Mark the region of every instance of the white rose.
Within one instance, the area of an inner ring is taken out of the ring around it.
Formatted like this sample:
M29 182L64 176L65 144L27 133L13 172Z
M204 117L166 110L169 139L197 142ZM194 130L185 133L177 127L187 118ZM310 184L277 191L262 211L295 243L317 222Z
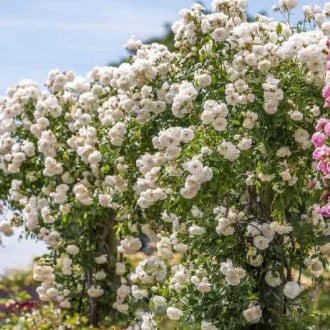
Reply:
M285 296L291 299L295 299L299 294L301 290L300 287L297 283L293 281L290 281L285 284L283 292Z
M271 241L265 237L261 235L257 235L259 236L254 237L253 242L254 246L260 250L264 250L268 248L269 246L269 242Z
M66 308L66 309L71 307L71 303L67 300L64 300L60 302L60 307L62 308Z
M125 264L120 262L118 262L116 263L115 274L118 275L123 275L125 272Z
M204 234L205 233L205 229L202 227L195 225L191 225L193 226L190 226L188 230L189 230L189 234L192 236L199 236Z
M320 249L321 252L328 257L330 257L330 243L325 243L327 244L322 245Z
M259 322L262 316L262 311L259 305L250 305L249 308L243 311L243 315L247 321L249 323L250 323L254 324Z
M142 244L139 238L137 238L126 236L122 241L121 239L120 244L118 247L118 252L128 254L133 254L140 250L142 246Z
M245 137L237 144L239 145L237 145L240 150L249 150L251 148L252 144L252 139L250 138Z
M167 310L167 315L170 320L179 320L183 315L182 309L181 311L180 309L173 307L168 307Z
M152 302L153 302L155 306L160 307L165 306L167 302L165 298L161 296L157 295L156 295L152 298Z
M95 257L95 262L98 264L103 264L107 262L107 254L102 254L104 255L101 255L97 257Z
M281 280L280 275L277 271L268 271L266 274L265 279L266 283L270 286L272 287L276 287L280 285L281 284Z
M202 218L203 214L203 212L195 205L193 205L191 209L191 212L194 217L198 218Z
M255 256L249 256L249 264L255 267L260 267L262 265L263 261L263 257L261 255L257 255Z
M56 288L52 287L48 289L47 290L46 292L49 297L53 298L59 295L59 292Z
M101 271L97 271L94 276L95 276L95 279L98 280L102 280L106 278L106 272L105 274L104 270L99 270Z
M291 151L290 151L289 147L284 146L282 147L281 148L277 150L276 155L277 157L281 158L285 157L289 157L291 155Z
M218 330L218 328L211 323L212 322L202 321L201 326L201 330Z
M13 235L14 233L13 229L11 225L8 221L4 221L0 223L0 232L1 232L6 236L8 237Z
M198 85L202 87L206 87L210 85L212 81L210 75L203 73L205 74L202 74L198 75L197 79Z
M104 291L98 284L97 286L93 285L87 290L88 295L93 298L97 298L102 296L104 292Z
M281 7L286 10L292 9L296 7L298 3L298 0L280 0L279 2Z
M299 128L295 131L294 135L295 141L299 143L300 144L304 143L304 142L309 140L309 133L305 129Z
M280 174L283 181L289 181L293 178L292 177L290 173L290 170L288 169L285 170L279 173Z
M303 114L299 111L290 111L289 114L290 118L295 121L301 121L303 118Z
M323 22L321 28L321 29L325 35L329 38L330 36L330 22L326 21L327 22Z
M79 248L77 246L73 245L68 245L66 249L67 253L71 255L75 255L79 253Z

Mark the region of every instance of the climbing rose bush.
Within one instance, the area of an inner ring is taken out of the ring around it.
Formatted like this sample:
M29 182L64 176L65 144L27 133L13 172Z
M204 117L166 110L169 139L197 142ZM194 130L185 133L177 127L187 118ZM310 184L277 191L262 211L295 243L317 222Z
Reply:
M321 118L317 123L316 128L315 126L316 131L313 135L311 140L315 148L313 153L313 157L317 162L316 168L321 172L322 180L321 181L325 188L329 187L328 186L328 181L330 173L329 158L330 152L329 144L328 140L330 135L330 120L326 118ZM329 81L330 65L330 55L327 55L327 62L326 66L327 70L326 79L326 84L322 91L322 96L325 102L324 105L325 109L330 107L330 85ZM325 204L320 207L319 211L322 216L327 218L330 217L330 202L327 189L323 193L323 199L325 200Z
M9 232L12 224L22 224L27 234L46 242L50 250L35 263L33 276L40 284L38 291L41 300L53 302L70 311L88 314L90 325L110 317L110 324L145 329L162 328L164 320L170 320L174 329L276 329L312 326L309 292L301 281L303 271L308 270L316 280L328 263L330 226L318 209L320 190L307 185L316 175L312 165L312 142L319 139L313 135L315 122L319 117L326 118L321 91L325 84L329 30L330 3L325 4L323 10L315 6L304 6L305 21L296 27L257 14L255 22L246 22L246 0L214 0L209 14L198 4L180 12L180 20L173 25L176 51L172 52L160 44L144 45L133 37L126 45L133 53L132 57L118 67L95 67L85 79L70 72L51 71L46 82L47 90L42 92L34 82L25 80L8 89L7 96L0 99L0 192L7 220L1 223L3 233ZM297 2L282 0L274 9L289 17ZM135 254L142 250L151 252L142 255L136 263Z

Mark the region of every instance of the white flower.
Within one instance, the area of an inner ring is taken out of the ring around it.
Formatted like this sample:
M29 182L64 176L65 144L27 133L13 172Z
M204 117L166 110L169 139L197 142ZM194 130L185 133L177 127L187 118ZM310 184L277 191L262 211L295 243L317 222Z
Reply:
M179 320L183 315L182 309L181 311L180 309L173 307L168 307L167 310L167 315L170 320Z
M203 88L204 87L206 87L210 85L212 81L211 78L211 76L207 74L204 73L199 75L198 74L197 79L198 85Z
M192 129L188 128L183 128L180 132L180 136L181 142L186 143L187 143L193 140L194 138L194 131Z
M254 246L260 250L264 250L268 248L270 240L262 235L257 235L259 236L254 237L253 242Z
M97 285L97 286L94 285L90 287L87 291L88 295L93 298L95 298L99 297L103 295L104 291L101 287Z
M127 236L122 240L121 239L120 244L118 247L118 252L128 254L133 254L140 250L142 246L142 244L139 238L129 237L131 236Z
M309 257L304 260L304 264L310 268L311 272L312 272L314 277L317 278L322 274L323 270L323 266L321 261L317 258L311 258Z
M51 282L55 280L54 270L52 267L48 266L35 266L33 270L33 279L37 281L47 282Z
M231 226L232 222L227 218L223 217L219 217L221 218L218 218L218 224L216 227L216 231L218 235L226 235L224 236L232 235L235 231L234 227Z
M325 255L328 257L330 257L330 243L327 243L325 244L320 247L320 251Z
M330 36L330 23L329 21L325 21L324 23L323 21L321 28L324 34L329 38Z
M280 174L283 181L289 181L293 178L292 177L290 173L290 170L288 169L285 170L279 173Z
M293 230L292 226L290 225L281 224L281 223L273 221L270 225L269 225L272 230L277 233L281 235L288 234Z
M290 111L289 114L290 118L295 121L301 121L303 118L303 114L299 111Z
M195 197L196 196L198 192L198 188L188 187L184 187L180 189L180 193L183 197L187 199L191 199Z
M95 150L95 151L91 153L88 157L88 162L92 164L96 164L101 162L102 160L102 155L99 151Z
M117 290L117 296L120 300L124 300L126 296L128 296L130 292L130 287L126 285L122 284Z
M252 255L248 257L248 260L249 264L255 267L259 267L261 266L263 262L263 258L262 255Z
M5 221L1 221L0 224L0 232L1 232L7 237L14 235L14 232L12 226L9 222Z
M98 280L104 280L106 277L107 276L104 270L99 270L101 271L97 271L94 275L95 279Z
M240 151L232 142L228 142L224 141L218 146L218 150L221 155L226 159L233 161L239 158L240 152Z
M239 285L240 281L246 274L245 270L243 268L239 267L233 267L232 261L229 259L225 262L221 263L220 271L225 275L225 279L228 285L232 285L235 286Z
M195 205L193 205L191 209L191 214L192 212L193 217L200 218L204 217L203 216L203 212Z
M294 136L295 140L300 144L304 143L305 141L309 139L309 135L308 131L304 130L306 129L299 128L295 131Z
M291 152L289 148L289 147L284 146L282 147L281 148L277 150L276 155L276 156L280 158L287 157L291 156Z
M116 263L115 274L118 275L123 275L125 272L125 264L120 262L118 262Z
M298 3L298 0L280 0L279 2L281 7L285 10L292 9L296 7Z
M157 295L155 295L154 297L153 295L152 301L156 307L161 307L166 306L167 302L165 298L161 296Z
M138 286L134 285L133 285L131 289L132 295L134 298L139 300L144 298L144 297L148 296L148 291L144 289L140 289Z
M142 315L142 319L141 330L157 330L157 328L156 324L154 320L154 315L150 313L145 313Z
M220 328L218 328L210 322L205 321L203 320L201 324L201 330L217 330Z
M247 309L243 311L243 315L248 323L254 324L259 322L262 316L262 311L259 305L250 305Z
M241 150L247 150L251 149L252 144L252 140L251 138L243 137L243 138L237 145L237 147Z
M121 302L117 302L117 301L113 304L113 308L117 310L119 312L123 314L128 314L128 308L129 308L128 304L122 304Z
M204 234L205 233L205 229L202 227L195 225L191 225L193 226L190 226L188 231L191 236L199 236Z
M221 117L218 117L212 121L212 124L215 130L219 132L221 132L225 130L227 126L228 123L226 119Z
M75 245L71 245L73 244L69 245L68 245L66 249L67 253L73 255L75 255L79 253L79 248Z
M108 258L107 254L102 254L104 255L101 255L97 257L95 257L95 262L98 264L102 264L107 263L108 259Z
M61 308L63 308L67 309L71 307L71 303L67 300L66 299L62 301L61 301L59 305L60 305Z
M283 292L285 296L291 299L295 299L299 294L301 290L300 286L296 282L292 281L290 281L286 283L284 287Z
M270 286L272 287L276 287L280 285L281 284L281 280L279 272L275 271L268 271L266 274L265 279L266 283Z
M187 162L183 163L183 168L185 169L192 174L198 174L202 171L203 165L203 164L199 159L195 158L193 158L193 159Z

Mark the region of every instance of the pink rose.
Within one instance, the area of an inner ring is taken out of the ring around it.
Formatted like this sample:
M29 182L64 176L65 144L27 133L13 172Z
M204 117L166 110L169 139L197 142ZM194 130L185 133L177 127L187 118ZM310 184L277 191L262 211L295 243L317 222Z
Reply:
M321 207L320 211L319 212L322 216L326 217L330 217L330 203L327 204Z
M318 171L319 169L323 174L324 175L328 175L330 172L329 173L329 168L328 164L327 164L323 161L319 161L316 167L317 167Z
M330 107L330 96L326 98L325 101L324 105L322 105L326 108Z
M318 147L314 150L313 155L313 159L319 160L330 151L330 148L324 145L320 146L322 147Z
M319 132L315 132L317 133L314 133L311 139L312 144L317 147L321 147L324 143L326 140L327 139L325 135ZM329 125L329 124L330 123L326 124Z
M315 129L318 131L324 130L323 129L323 127L326 126L324 125L328 123L328 119L324 118L320 118L317 122Z
M324 131L329 137L330 135L330 122L329 120L327 124L326 123L324 127Z
M323 88L322 92L322 96L325 100L326 99L330 96L330 85L327 85Z

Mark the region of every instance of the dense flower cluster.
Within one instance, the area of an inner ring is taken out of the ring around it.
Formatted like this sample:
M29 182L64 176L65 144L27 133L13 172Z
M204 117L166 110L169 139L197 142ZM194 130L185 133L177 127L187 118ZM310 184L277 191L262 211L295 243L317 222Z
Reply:
M327 186L327 182L330 176L330 148L328 145L328 141L330 134L330 120L325 118L321 118L318 122L316 126L316 131L313 135L311 139L312 142L315 147L315 149L313 153L313 157L317 162L316 168L321 172L323 176L323 181L326 188ZM325 199L326 197L326 204L321 207L319 211L322 216L326 217L330 217L330 202L326 193ZM324 88L325 91L328 86Z
M321 118L317 123L316 128L316 132L312 135L311 141L315 148L313 153L313 157L317 162L316 168L322 173L323 177L323 182L326 189L327 187L327 182L330 176L330 149L328 140L330 136L330 120L326 118ZM328 55L326 69L327 67L326 84L322 91L322 96L324 99L324 107L329 108L330 106L330 55ZM330 200L325 190L326 204L321 207L319 211L322 216L326 217L330 217Z
M155 329L164 317L177 322L177 328L226 329L241 329L250 324L284 324L300 316L292 303L304 289L300 281L302 270L308 268L316 278L320 276L326 256L330 254L329 243L323 243L330 234L330 227L323 215L328 215L328 204L318 212L312 190L307 188L312 175L312 143L317 147L314 157L325 177L329 174L328 120L323 113L321 91L327 77L327 51L329 4L320 13L311 8L304 8L306 21L315 21L317 28L311 31L299 31L289 25L258 15L254 22L246 22L246 0L213 0L213 12L207 13L199 3L181 11L180 20L173 25L176 52L158 44L144 45L133 37L126 45L134 55L118 67L95 67L85 79L70 72L50 71L46 85L49 91L41 91L33 81L25 80L8 89L7 96L0 99L0 194L10 215L7 224L2 223L0 230L5 234L12 223L20 221L29 233L46 242L50 250L49 255L39 259L34 268L34 279L41 282L38 292L42 300L54 302L63 308L90 311L90 323L95 323L96 313L101 318L110 315L114 323L122 322L131 329ZM297 1L281 0L278 9L285 13L296 5ZM327 102L330 90L327 86L322 92ZM317 133L312 136L314 124L318 117ZM132 261L137 252L142 260Z

